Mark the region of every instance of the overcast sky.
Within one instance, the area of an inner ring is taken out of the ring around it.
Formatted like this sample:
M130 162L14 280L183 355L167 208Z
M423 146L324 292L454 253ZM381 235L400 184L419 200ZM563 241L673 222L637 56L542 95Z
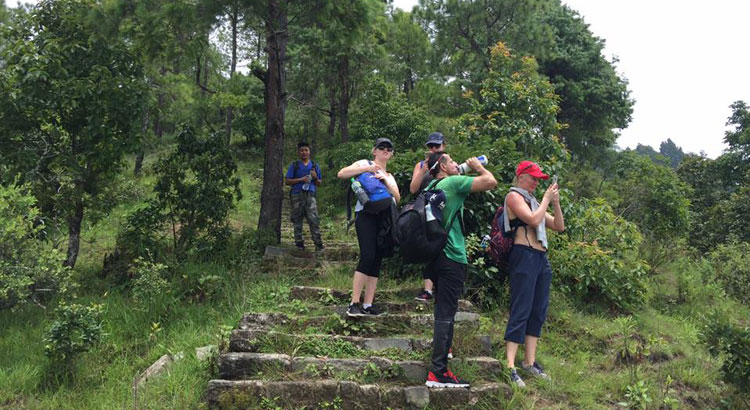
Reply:
M725 147L722 141L727 128L724 124L731 113L729 105L739 99L750 103L750 80L747 75L750 59L746 44L750 34L747 18L750 14L750 2L742 0L716 0L709 3L692 0L563 0L563 2L579 12L590 26L591 31L606 42L605 55L610 61L614 55L620 58L616 68L629 82L632 97L636 100L632 123L623 131L617 142L619 146L633 148L639 143L653 146L657 151L661 142L670 138L687 152L704 152L714 159ZM409 11L419 0L394 0L396 6ZM6 4L13 7L18 0L8 0Z

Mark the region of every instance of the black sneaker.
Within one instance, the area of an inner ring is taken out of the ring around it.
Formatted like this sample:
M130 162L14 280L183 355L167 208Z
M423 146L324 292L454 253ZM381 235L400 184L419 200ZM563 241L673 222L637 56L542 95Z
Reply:
M353 303L355 304L350 304L346 312L347 316L352 317L360 317L367 316L368 314L363 308L361 303Z
M386 312L380 310L373 305L373 306L368 307L363 309L366 314L370 316L379 316L385 314Z
M322 243L320 244L316 244L315 246L315 250L316 252L320 252L324 250L325 248L323 244Z
M525 382L521 379L517 372L516 368L511 368L510 371L510 382L514 384L520 388L525 388L526 386Z
M450 370L446 370L443 374L436 374L431 371L428 374L427 380L425 383L426 386L432 388L470 388L470 383L464 380L457 378Z
M415 297L415 300L423 302L428 302L432 300L433 299L433 295L429 292L427 290L423 290L419 295Z
M544 371L541 365L536 362L533 363L533 365L527 365L522 362L521 366L523 370L536 377L547 380L550 380L550 377Z
M296 242L295 245L299 250L303 250L305 249L304 244L304 242Z

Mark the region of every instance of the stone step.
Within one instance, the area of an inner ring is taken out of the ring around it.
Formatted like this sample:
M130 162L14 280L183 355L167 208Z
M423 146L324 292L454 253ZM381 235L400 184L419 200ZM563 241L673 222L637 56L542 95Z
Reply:
M383 306L387 312L392 310L387 307L395 307L394 311L412 311L411 307L415 307L420 305L427 306L432 310L433 302L421 302L414 299L423 289L418 288L405 288L401 289L386 289L378 290L376 294L376 299L389 302L375 303L378 307ZM350 292L327 288L303 286L295 286L291 289L290 296L290 300L298 299L302 301L317 301L326 303L337 302L347 306L351 299ZM458 311L469 312L475 312L476 310L473 304L469 300L459 299L458 306ZM402 305L405 307L400 307L396 305Z
M355 409L420 409L428 407L435 409L470 408L481 406L490 409L500 395L510 399L512 391L508 385L497 383L478 384L470 388L430 389L422 385L412 386L383 386L375 384L360 384L350 381L323 380L309 381L288 381L270 382L258 380L210 380L205 397L210 409L253 409L262 408L261 403L268 404L285 409L318 408L325 404L346 410Z
M426 380L429 365L422 361L410 360L392 360L380 357L342 359L338 358L294 357L284 354L250 353L231 352L220 355L218 359L219 376L223 379L238 379L253 378L268 373L269 368L284 372L286 377L296 374L299 378L322 378L349 379L353 377L367 377L382 381L402 382L419 384ZM483 379L495 379L502 374L503 366L499 360L489 357L472 357L451 360L451 368L455 370L470 367L477 370L471 374L476 374Z
M229 347L229 352L257 352L264 346L282 345L296 348L306 343L317 346L324 345L340 345L342 341L351 344L353 348L374 352L390 349L395 349L405 353L418 352L427 352L431 347L431 338L416 338L409 336L375 337L366 337L320 334L293 334L258 328L254 329L236 329L230 334ZM454 350L462 355L471 356L490 356L492 349L490 335L467 334L456 332L454 336ZM312 355L318 355L318 352L311 352Z

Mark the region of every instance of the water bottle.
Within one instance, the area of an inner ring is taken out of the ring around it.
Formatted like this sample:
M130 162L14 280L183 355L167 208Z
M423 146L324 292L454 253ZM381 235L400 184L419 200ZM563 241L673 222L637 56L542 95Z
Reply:
M312 178L311 175L308 174L305 178L305 182L306 181L302 186L302 190L305 191L309 191L310 189L310 182Z
M362 206L369 201L369 197L367 193L364 189L359 181L354 178L351 178L351 186L355 196Z
M431 203L430 205L429 203L425 205L425 210L426 222L429 222L436 219L433 213L431 207Z
M465 162L458 166L459 172L462 175L467 173L472 170L471 169L468 164ZM476 158L479 160L479 161L483 166L487 164L488 162L486 155L482 155Z

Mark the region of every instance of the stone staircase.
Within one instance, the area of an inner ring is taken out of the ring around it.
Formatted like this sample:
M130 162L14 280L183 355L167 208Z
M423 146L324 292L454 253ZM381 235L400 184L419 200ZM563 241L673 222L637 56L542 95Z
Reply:
M388 313L377 317L348 318L345 313L350 297L349 291L317 287L297 286L291 289L288 304L281 305L276 312L249 312L244 314L231 334L226 351L221 352L217 360L217 379L209 381L205 396L209 409L412 409L497 408L497 404L510 396L511 391L503 375L501 362L491 356L495 354L490 337L480 331L480 316L469 301L459 301L453 347L456 358L450 361L450 369L472 382L470 389L429 389L424 386L430 361L434 305L413 300L420 289L411 287L378 290L376 306ZM323 253L296 249L293 245L293 229L289 216L289 199L287 194L284 200L281 245L267 247L263 258L264 266L269 272L322 272L326 265L347 264L353 268L359 252L354 232L343 241L326 241ZM306 223L303 230L307 246L313 246Z
M367 409L473 408L483 403L491 409L500 397L509 397L510 389L503 381L501 362L489 356L493 353L489 336L479 331L480 316L470 302L462 300L456 318L456 329L453 346L457 358L450 361L450 368L460 375L471 375L472 388L466 389L429 389L423 385L428 371L432 329L432 305L412 300L415 289L385 290L377 295L385 301L377 305L387 310L387 314L376 317L349 318L343 313L348 293L331 289L297 286L290 293L290 304L308 303L310 312L291 315L280 313L245 313L230 337L228 350L219 355L217 362L219 379L209 381L206 397L209 407L217 409L252 409L257 408L322 409L326 408Z

